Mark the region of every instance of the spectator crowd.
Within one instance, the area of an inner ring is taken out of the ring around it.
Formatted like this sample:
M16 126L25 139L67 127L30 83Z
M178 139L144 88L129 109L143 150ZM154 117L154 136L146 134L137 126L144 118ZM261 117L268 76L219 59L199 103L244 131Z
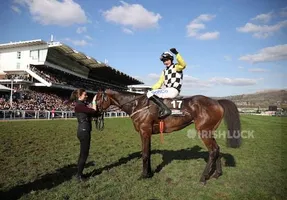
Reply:
M27 81L31 81L32 79L32 77L28 74L6 74L5 77L5 79L14 79L12 80L17 79L19 79Z
M41 91L27 90L22 90L22 88L16 88L14 85L14 92L13 96L12 107L10 101L10 94L0 93L0 110L13 110L48 111L73 111L74 107L74 104L68 104L66 103L70 96L60 96L55 93ZM30 69L41 77L47 81L52 83L56 85L60 85L69 86L73 88L83 88L87 90L95 91L100 90L105 88L109 88L117 90L121 90L125 87L121 85L114 85L114 88L109 85L102 85L101 83L94 81L90 79L85 79L62 71L48 67L44 66L31 66ZM28 74L7 74L3 79L20 79L28 81L33 81L32 77ZM111 106L107 111L120 112L121 110L115 107Z
M22 97L18 98L14 96L13 99L12 103L12 107L11 108L10 99L10 95L6 94L0 94L0 110L23 110L46 111L50 111L54 109L56 111L73 111L74 107L74 103L71 103L67 104L68 99L69 97L64 98L52 93L46 93L31 90L27 91L20 92L21 96ZM120 112L121 110L115 106L110 106L107 111Z
M49 93L44 93L33 91L29 90L31 91L24 91L20 93L22 97L18 98L13 97L12 107L11 108L9 96L5 95L0 95L0 110L33 110L46 111L44 110L50 111L54 109L56 111L72 111L73 109L73 104L66 104L67 98L65 99L60 97L55 94Z

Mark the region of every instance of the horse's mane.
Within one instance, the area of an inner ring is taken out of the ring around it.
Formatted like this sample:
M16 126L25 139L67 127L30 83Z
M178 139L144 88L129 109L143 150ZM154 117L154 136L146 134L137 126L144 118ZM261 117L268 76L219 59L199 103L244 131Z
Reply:
M108 94L113 94L111 95L116 94L118 94L132 96L138 97L146 94L140 94L128 91L118 91L110 89L107 89L105 92Z

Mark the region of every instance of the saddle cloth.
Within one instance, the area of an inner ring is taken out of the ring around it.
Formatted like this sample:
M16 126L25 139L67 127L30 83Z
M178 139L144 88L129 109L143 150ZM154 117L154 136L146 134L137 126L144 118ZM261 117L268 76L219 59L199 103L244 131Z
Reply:
M176 116L184 116L184 114L182 110L183 110L184 106L184 99L187 97L183 96L177 96L177 97L170 99L162 99L164 103L171 111L171 115Z

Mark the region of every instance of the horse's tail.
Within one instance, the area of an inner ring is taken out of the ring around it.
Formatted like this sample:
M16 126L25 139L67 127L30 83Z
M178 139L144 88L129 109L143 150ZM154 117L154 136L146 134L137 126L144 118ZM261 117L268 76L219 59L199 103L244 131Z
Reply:
M228 129L227 135L227 146L233 148L239 148L241 145L241 126L239 113L236 105L232 101L225 99L220 99L222 100L218 100L219 104L223 107L224 111L224 119Z

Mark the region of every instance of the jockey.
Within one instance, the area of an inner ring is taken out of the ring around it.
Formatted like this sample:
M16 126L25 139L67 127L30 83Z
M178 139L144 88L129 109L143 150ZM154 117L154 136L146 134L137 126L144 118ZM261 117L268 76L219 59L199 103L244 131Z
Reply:
M171 114L171 110L163 103L160 98L174 98L179 95L181 89L183 77L183 70L186 66L185 62L181 56L175 48L171 48L169 52L165 52L161 55L160 59L166 67L162 72L160 78L157 83L152 86L152 90L147 92L147 95L148 99L152 100L155 104L159 106L160 110L159 114L159 118L164 118ZM173 63L174 58L172 54L170 52L171 52L176 55L177 64ZM161 89L160 89L164 84L165 88Z

